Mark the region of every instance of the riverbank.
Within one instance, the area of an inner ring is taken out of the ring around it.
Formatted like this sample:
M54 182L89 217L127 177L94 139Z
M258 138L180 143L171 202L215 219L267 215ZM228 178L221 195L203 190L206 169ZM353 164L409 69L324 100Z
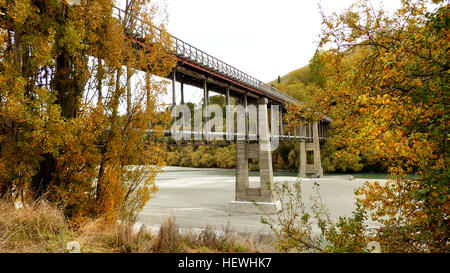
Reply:
M61 209L43 202L32 204L21 208L17 208L9 202L0 200L0 253L135 253L175 253L242 252L273 252L271 245L249 239L245 240L236 237L226 230L222 231L217 231L210 228L201 230L193 230L179 229L173 217L166 218L156 230L136 223L127 223L107 224L101 219L92 219L75 228L65 218Z

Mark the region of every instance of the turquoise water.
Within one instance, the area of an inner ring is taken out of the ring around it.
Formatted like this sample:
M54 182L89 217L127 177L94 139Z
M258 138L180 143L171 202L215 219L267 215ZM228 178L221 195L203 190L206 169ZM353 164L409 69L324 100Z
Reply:
M330 174L325 174L327 177L327 175L332 176L336 176L351 175L355 177L355 178L368 179L390 179L392 178L390 174L382 173L334 173ZM408 173L407 178L410 179L418 178L418 175L414 174L409 174Z
M385 173L326 173L325 176L346 176L351 175L356 178L365 179L391 179L390 175ZM235 176L235 169L221 169L213 168L211 169L190 169L190 172L194 172L199 175L204 176L214 175L223 176L231 176L229 177ZM274 176L277 177L281 176L294 177L298 177L298 172L284 171L274 171ZM259 171L249 171L249 176L255 177L259 175ZM407 178L416 178L418 175L410 174ZM184 172L187 170L180 170L180 172ZM173 172L178 172L176 171L170 171Z

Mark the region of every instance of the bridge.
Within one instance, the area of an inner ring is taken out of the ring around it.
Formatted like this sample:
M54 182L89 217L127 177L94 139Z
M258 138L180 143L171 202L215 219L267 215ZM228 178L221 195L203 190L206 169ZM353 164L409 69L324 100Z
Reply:
M203 100L205 112L209 113L209 92L212 91L224 95L227 109L227 132L211 132L209 125L209 118L205 116L205 126L196 131L181 132L191 137L209 140L210 135L226 135L228 140L236 143L236 189L235 200L231 201L229 206L230 212L258 212L252 202L257 202L268 213L277 213L280 209L280 204L274 198L272 192L273 177L272 160L272 144L275 139L283 141L295 141L299 143L300 152L299 177L306 177L308 173L320 178L323 174L320 158L320 142L325 141L327 134L327 124L331 121L324 117L322 121L307 121L307 125L296 128L292 132L284 133L284 127L283 114L285 110L285 104L301 103L290 96L259 80L183 41L169 34L170 42L168 47L176 59L176 64L171 74L166 77L172 81L172 106L176 108L176 82L180 82L181 105L185 105L184 90L184 85L189 85L197 87L203 90ZM135 41L143 50L151 50L152 44L160 40L163 35L161 30L154 28L149 29L139 18L133 18L116 6L113 10L114 16L120 20L126 31L126 38ZM248 161L252 158L259 158L260 170L260 184L258 188L249 188ZM254 136L249 131L249 121L254 120L256 116L258 130ZM234 98L236 104L242 111L238 113L235 121L230 98ZM234 132L234 122L243 125L244 132ZM313 151L313 164L307 164L307 151ZM269 107L272 122L269 126ZM165 131L166 135L171 135L172 131ZM256 113L249 109L257 109ZM277 108L281 111L272 111Z

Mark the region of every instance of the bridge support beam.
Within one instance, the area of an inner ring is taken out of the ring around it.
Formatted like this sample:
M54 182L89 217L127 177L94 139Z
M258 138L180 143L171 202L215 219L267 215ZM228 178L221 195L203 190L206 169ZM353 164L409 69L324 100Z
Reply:
M259 115L259 144L251 144L244 140L237 141L236 148L236 194L235 201L231 201L229 205L229 213L260 213L277 214L281 209L281 203L273 198L273 184L272 153L270 137L267 106L268 101L265 97L258 101ZM260 180L259 187L250 187L248 172L248 158L259 158L260 172Z
M208 133L210 132L209 123L210 116L209 109L209 93L206 78L203 82L203 88L204 106L204 113L208 113L207 117L206 115L205 117L204 136L207 143L210 143Z
M248 201L246 194L249 187L248 164L248 144L244 141L239 140L236 144L236 182L235 197L236 201Z
M313 142L314 162L314 172L315 170L317 176L320 177L324 176L323 175L323 169L321 163L320 146L319 135L318 126L318 122L316 121L314 121L313 128Z
M181 80L181 105L184 105L185 104L184 97L184 84Z
M173 107L176 106L176 69L174 68L172 72L172 105Z
M309 123L308 126L308 136L310 137L312 132L312 136L313 142L311 143L306 143L306 127L302 126L300 130L300 135L304 137L300 139L299 172L299 178L306 178L308 173L315 177L323 177L323 169L321 164L320 147L319 137L318 122L314 121L312 125L312 131ZM307 164L307 151L313 151L313 155L314 159L313 164Z
M225 99L226 109L225 107L226 113L226 133L227 131L226 139L230 144L234 138L233 134L234 132L234 111L231 107L230 102L230 88L227 88L226 90Z
M268 114L267 105L268 101L267 98L261 98L258 103L259 121L259 155L260 175L261 197L263 202L271 202L272 200L273 177L272 156L272 151L268 118Z
M283 114L283 110L282 106L280 106L280 110L279 112L280 116L279 120L280 124L280 141L282 142L284 141L283 137L284 133L284 127Z
M305 142L304 140L300 140L300 146L299 161L300 159L299 166L299 177L301 178L305 178L307 177L306 172L307 160Z

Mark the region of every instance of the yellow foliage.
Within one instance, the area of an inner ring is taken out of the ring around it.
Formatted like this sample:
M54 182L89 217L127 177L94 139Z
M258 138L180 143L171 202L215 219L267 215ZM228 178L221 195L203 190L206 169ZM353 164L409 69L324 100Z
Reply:
M80 5L69 6L63 1L41 1L19 0L15 1L0 1L3 16L0 26L0 68L0 148L0 197L27 202L42 198L60 204L73 224L77 225L87 218L101 215L112 223L118 218L133 218L158 189L153 183L156 174L164 164L162 147L154 141L162 132L170 116L159 113L157 106L158 95L165 93L164 85L153 80L150 75L167 76L176 62L167 47L168 36L164 31L160 39L154 39L151 50L138 50L134 42L126 38L131 29L112 16L113 0L82 1ZM129 1L134 18L140 15L149 31L154 27L160 16L164 17L164 10L157 9L149 0ZM120 110L128 92L132 92L132 100L129 105L130 112L124 115ZM154 135L150 136L147 132L149 124L157 124ZM144 12L146 6L151 6L150 12ZM163 29L166 20L157 26ZM127 81L133 82L136 86L127 85Z
M392 16L380 11L374 11L367 1L360 1L341 15L324 16L321 49L330 48L326 53L317 56L323 66L322 75L325 82L303 105L288 106L290 112L287 118L291 124L320 113L331 117L336 124L335 134L331 140L340 147L347 147L339 153L346 155L372 154L380 159L387 165L395 179L385 185L369 184L358 192L362 196L361 203L367 211L375 210L374 219L381 222L383 226L378 233L378 239L388 252L413 252L422 251L431 252L448 251L449 229L448 223L449 182L448 165L448 149L449 121L446 109L449 103L448 78L449 45L448 40L448 24L449 8L445 1L423 1L416 2L402 1L402 7ZM417 173L418 178L408 180L406 173ZM430 2L437 4L436 10L430 10Z

